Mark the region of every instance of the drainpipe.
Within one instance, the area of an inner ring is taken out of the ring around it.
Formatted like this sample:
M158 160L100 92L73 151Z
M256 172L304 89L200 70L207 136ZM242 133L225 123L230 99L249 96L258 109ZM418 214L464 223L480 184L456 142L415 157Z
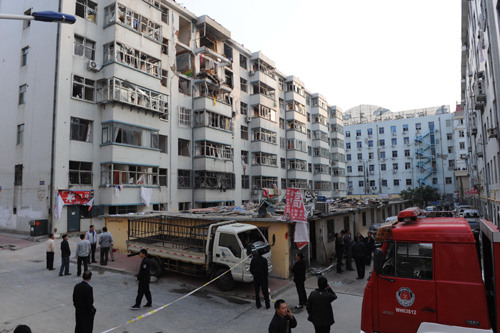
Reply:
M49 224L48 228L50 232L54 232L54 214L53 210L54 194L54 185L55 173L54 169L55 165L55 145L57 105L58 87L59 61L59 57L60 35L61 24L57 24L55 59L54 82L53 104L52 121L52 127L51 150L51 161L50 174L49 197L49 210L48 208L49 216ZM62 12L62 0L59 0L58 8L58 12Z

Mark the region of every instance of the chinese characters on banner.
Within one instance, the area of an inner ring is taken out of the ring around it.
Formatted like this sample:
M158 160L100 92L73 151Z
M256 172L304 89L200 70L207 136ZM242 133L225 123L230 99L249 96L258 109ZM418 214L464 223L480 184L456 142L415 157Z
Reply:
M299 250L306 246L309 242L309 237L307 225L307 220L306 213L300 189L292 188L286 188L286 203L284 215L284 219L289 219L295 223L295 228L294 239L297 244Z
M81 191L62 190L58 190L56 200L54 207L54 216L59 220L61 216L63 205L85 205L91 207L93 204L94 192L93 190Z

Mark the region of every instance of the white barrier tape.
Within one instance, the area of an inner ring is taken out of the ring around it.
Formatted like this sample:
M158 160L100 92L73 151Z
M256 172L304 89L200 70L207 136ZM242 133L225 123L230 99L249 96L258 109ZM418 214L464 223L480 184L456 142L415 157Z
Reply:
M160 311L165 308L191 295L212 283L238 266L251 256L247 256L247 257L243 259L232 267L227 270L222 274L213 279L199 287L175 300L169 303L149 312L135 318L120 325L114 327L102 332L103 333L107 333L124 326L145 318L155 313Z

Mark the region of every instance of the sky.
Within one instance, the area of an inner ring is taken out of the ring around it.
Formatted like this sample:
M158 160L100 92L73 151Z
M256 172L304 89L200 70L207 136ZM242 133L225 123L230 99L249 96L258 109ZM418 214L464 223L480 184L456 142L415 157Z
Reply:
M303 81L306 89L312 93L318 93L325 97L329 105L336 105L345 110L361 104L371 104L398 111L445 105L449 105L453 112L460 99L461 23L461 0L421 0L417 1L399 0L265 0L176 0L197 16L208 15L231 32L231 38L253 52L260 51L275 62L277 69L286 75L295 75Z

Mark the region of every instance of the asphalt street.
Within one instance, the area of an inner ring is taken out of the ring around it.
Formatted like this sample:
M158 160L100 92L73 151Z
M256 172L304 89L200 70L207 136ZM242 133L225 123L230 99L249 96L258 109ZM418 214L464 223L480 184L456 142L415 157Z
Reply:
M205 280L169 274L150 286L153 297L153 308L136 310L128 309L134 302L137 290L137 285L132 272L113 270L95 264L90 266L93 273L91 282L94 292L94 304L97 309L94 326L94 332L103 332L118 326L111 332L240 332L266 332L274 313L274 309L257 309L253 299L245 296L244 292L235 291L227 293L220 292L211 286L206 287L187 297L182 297L206 282ZM56 250L55 271L45 270L45 242L29 242L16 235L0 234L0 332L12 332L18 324L27 324L36 332L73 332L75 323L72 293L74 285L80 282L82 278L76 277L76 265L71 261L70 268L71 276L59 277L60 253ZM333 271L325 275L339 298L332 304L336 323L332 326L332 332L359 333L362 296L366 280L355 280L356 272L346 272L339 274ZM299 300L293 282L284 281L279 290L270 290L273 300L283 298L290 306L298 322L295 332L314 332L313 325L308 321L306 309L293 309ZM310 276L306 282L306 290L308 294L316 287L316 276ZM126 323L157 308L157 312L128 324ZM76 246L76 238L71 238L70 243L73 254ZM249 285L236 287L248 291ZM59 249L60 239L56 239L56 249Z

